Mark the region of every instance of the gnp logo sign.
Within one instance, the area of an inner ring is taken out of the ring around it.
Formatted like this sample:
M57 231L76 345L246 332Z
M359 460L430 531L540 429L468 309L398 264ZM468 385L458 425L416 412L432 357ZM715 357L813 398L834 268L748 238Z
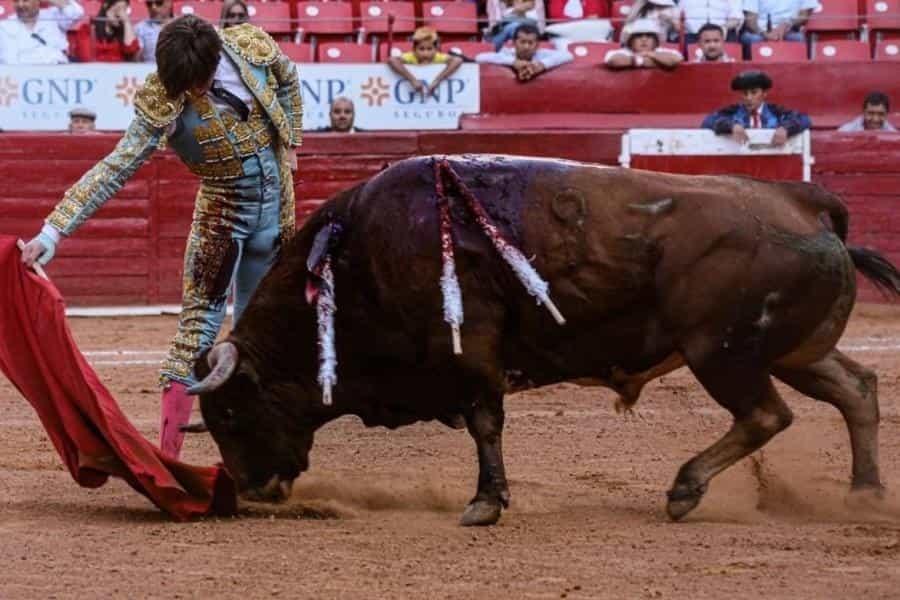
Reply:
M65 130L68 125L68 113L73 107L84 107L93 110L98 114L97 129L125 129L133 117L133 96L152 66L138 64L132 65L82 64L78 65L65 65L18 67L10 66L0 67L0 127L7 130Z
M477 65L465 64L451 77L444 81L430 94L424 96L383 64L302 64L299 68L304 105L304 129L311 132L330 125L329 110L334 99L342 96L353 100L356 113L356 127L365 130L442 129L457 129L461 114L480 112L480 95L478 69ZM443 64L409 68L427 86L443 68Z

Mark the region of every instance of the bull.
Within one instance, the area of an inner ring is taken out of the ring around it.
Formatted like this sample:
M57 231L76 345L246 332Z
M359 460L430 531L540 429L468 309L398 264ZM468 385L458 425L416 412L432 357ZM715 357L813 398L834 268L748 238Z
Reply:
M477 448L479 473L475 495L462 512L462 525L494 525L510 500L502 452L505 394L516 388L570 381L613 388L626 408L634 404L645 382L685 364L711 397L734 417L725 435L682 465L668 494L667 513L675 521L697 507L712 477L759 448L792 423L792 413L773 385L773 376L806 395L837 407L847 424L852 450L852 490L881 490L878 459L878 405L875 374L835 349L856 300L856 270L895 296L900 294L900 272L876 252L846 245L848 214L839 198L814 185L725 176L686 176L609 168L566 161L502 156L457 156L446 159L419 157L398 162L322 206L283 250L231 334L196 361L202 416L241 492L246 498L277 501L289 495L292 483L307 467L316 429L343 415L357 415L366 426L394 427L435 419L469 431ZM303 294L317 276L309 268L311 253L321 253L322 231L339 231L328 241L337 305L334 326L338 364L332 403L323 402L318 376L317 311ZM475 196L500 233L518 247L549 284L551 297L567 321L561 326L523 288L462 199L465 192ZM439 190L449 203L458 280L464 304L461 354L456 354L442 312Z

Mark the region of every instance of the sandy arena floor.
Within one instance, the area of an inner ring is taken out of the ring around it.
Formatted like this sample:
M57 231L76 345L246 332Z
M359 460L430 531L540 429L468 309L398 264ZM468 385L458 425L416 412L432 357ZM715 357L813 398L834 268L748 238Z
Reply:
M672 524L664 515L664 495L680 464L724 432L730 421L684 369L649 385L633 417L617 416L612 407L613 393L564 385L514 395L507 400L505 455L514 503L495 528L465 529L455 523L474 489L477 464L469 434L426 423L393 431L365 428L354 418L331 423L317 436L311 471L298 480L293 497L285 506L248 508L237 518L174 524L119 480L95 491L78 488L65 471L28 404L0 376L0 598L414 598L810 598L897 598L900 593L900 497L893 491L877 509L848 507L849 453L846 429L835 409L785 391L797 419L764 450L715 479L703 503L684 523ZM150 440L157 437L156 365L175 326L173 317L71 320L77 340L130 417ZM900 485L900 390L900 308L865 306L858 309L841 347L879 373L881 391L883 476L891 490ZM219 458L210 437L190 437L184 458L208 465Z

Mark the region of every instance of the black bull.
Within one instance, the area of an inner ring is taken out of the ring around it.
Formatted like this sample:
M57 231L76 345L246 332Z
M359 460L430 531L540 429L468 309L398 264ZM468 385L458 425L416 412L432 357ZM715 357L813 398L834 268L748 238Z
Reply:
M400 161L364 183L333 198L311 217L270 270L233 332L197 363L203 418L245 497L274 500L287 495L294 479L306 468L315 430L346 413L359 416L367 426L395 427L433 418L468 430L476 443L479 466L477 492L463 514L462 524L494 524L510 500L502 455L503 397L511 388L574 381L614 388L625 406L634 404L644 382L686 364L713 399L733 415L733 424L723 437L682 466L668 495L668 514L678 520L698 504L711 478L767 442L791 423L792 413L773 386L772 375L810 397L835 405L847 422L853 455L852 488L880 490L876 376L835 349L856 299L855 268L894 295L900 292L898 271L875 252L845 246L848 213L839 199L814 185L764 182L747 178L682 176L607 168L562 161L490 156L451 157L439 178L450 200L458 275L465 310L461 355L454 355L442 310L440 225L434 157ZM316 311L303 296L311 277L306 261L319 231L336 222L343 233L330 241L337 305L335 326L338 367L333 406L324 405L319 385ZM528 295L464 205L464 187L471 190L504 235L519 248L550 285L550 295L568 322L561 327Z

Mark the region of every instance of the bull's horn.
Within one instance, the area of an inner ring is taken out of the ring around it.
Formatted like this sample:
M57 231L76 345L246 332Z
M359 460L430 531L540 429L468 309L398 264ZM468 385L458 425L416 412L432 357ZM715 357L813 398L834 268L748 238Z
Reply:
M187 389L187 393L194 395L211 392L217 389L231 377L238 363L238 350L232 342L221 342L213 347L207 357L208 364L212 370L203 380Z

